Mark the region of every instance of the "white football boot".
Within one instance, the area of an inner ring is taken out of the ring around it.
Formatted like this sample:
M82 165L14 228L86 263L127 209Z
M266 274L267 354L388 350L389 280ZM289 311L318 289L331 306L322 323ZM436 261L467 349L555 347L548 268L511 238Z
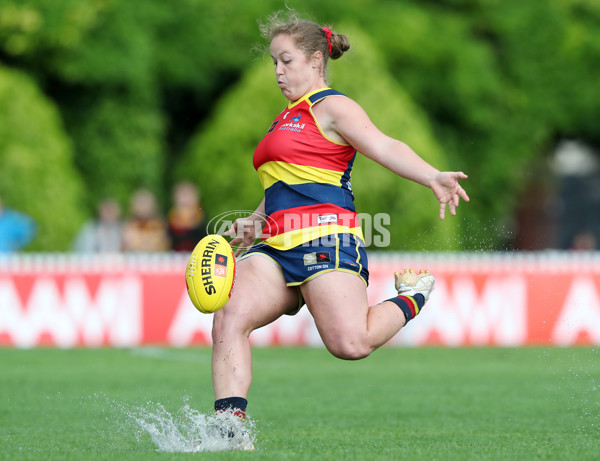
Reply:
M254 424L250 419L241 418L230 411L221 411L215 413L214 417L209 417L201 440L195 441L192 452L240 451L253 451L255 448L253 443L256 436L254 429Z
M394 275L395 277L395 287L399 295L412 296L418 293L423 295L425 302L428 300L430 293L434 290L435 279L428 270L422 270L417 274L411 269L405 269L403 273L396 272Z

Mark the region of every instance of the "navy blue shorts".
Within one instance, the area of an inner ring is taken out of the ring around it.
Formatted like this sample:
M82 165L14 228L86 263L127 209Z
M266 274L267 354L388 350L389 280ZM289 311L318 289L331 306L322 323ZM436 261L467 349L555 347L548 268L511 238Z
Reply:
M324 273L334 271L340 271L352 273L358 275L367 286L369 276L367 259L364 242L350 234L336 234L322 237L287 250L279 250L263 243L251 247L240 259L247 257L253 254L260 254L273 260L281 267L287 286L298 286ZM299 307L289 314L295 314L304 303L299 293Z

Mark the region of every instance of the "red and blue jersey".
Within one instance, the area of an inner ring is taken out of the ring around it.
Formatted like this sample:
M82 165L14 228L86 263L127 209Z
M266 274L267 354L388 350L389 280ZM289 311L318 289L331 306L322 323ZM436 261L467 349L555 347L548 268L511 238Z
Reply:
M363 240L361 228L354 206L350 180L351 169L357 152L351 145L339 143L327 137L319 125L312 111L312 107L324 98L331 95L343 95L334 89L326 88L317 90L292 103L276 117L268 132L256 148L253 161L265 192L265 211L267 218L263 236L264 242L278 249L288 249L326 235L342 233L350 233Z

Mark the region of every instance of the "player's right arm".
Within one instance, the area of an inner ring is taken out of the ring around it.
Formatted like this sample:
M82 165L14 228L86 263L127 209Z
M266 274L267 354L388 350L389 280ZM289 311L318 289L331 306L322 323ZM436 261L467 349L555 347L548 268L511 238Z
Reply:
M233 237L229 244L233 247L239 245L234 254L238 256L252 246L256 240L261 234L265 224L266 219L265 210L265 200L264 198L252 214L247 217L239 218L234 222L229 230L224 234Z

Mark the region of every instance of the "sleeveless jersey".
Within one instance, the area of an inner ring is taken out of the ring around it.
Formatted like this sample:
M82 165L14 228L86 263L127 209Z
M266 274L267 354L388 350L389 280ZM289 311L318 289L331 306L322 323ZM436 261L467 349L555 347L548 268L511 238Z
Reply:
M253 162L265 192L265 212L267 216L262 238L265 243L278 249L289 249L323 236L340 233L350 233L363 240L361 228L354 206L350 182L351 170L357 151L349 144L341 144L329 139L321 129L312 111L312 107L327 96L343 94L329 88L313 91L296 102L288 104L287 108L276 117L268 132L255 150Z

